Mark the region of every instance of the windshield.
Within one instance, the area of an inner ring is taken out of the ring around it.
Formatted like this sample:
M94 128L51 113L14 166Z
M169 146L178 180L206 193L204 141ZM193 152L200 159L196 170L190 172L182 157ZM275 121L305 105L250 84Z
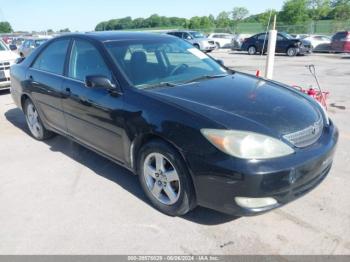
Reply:
M202 33L194 31L189 33L195 38L205 38L205 37Z
M296 39L287 33L283 32L279 34L290 40L291 39Z
M0 51L8 51L9 50L5 44L4 42L0 41Z
M217 76L228 75L227 71L215 61L208 56L184 41L177 39L167 39L147 40L112 41L105 44L107 49L115 61L128 78L133 85L138 88L146 88L164 84L173 85L181 84L193 81L202 77L208 78Z

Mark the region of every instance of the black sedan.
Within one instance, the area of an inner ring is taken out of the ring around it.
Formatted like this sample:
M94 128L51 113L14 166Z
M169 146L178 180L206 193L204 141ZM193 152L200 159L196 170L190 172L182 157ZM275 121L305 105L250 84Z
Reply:
M23 110L31 135L38 140L48 139L54 134L61 134L118 163L138 175L142 188L152 204L161 211L169 215L182 215L199 205L235 215L254 215L279 207L305 194L318 185L330 171L338 135L336 128L319 105L312 99L285 85L230 70L181 39L166 35L121 32L117 33L94 33L65 35L46 42L25 59L11 68L12 85L11 92L16 105Z
M276 53L284 53L291 57L298 55L301 55L312 52L311 45L310 41L305 41L298 39L294 38L288 34L279 32L277 35L276 49ZM265 53L267 52L268 42L268 33L260 33L246 39L243 43L241 49L243 51L247 51L249 55L253 55L257 53L261 53L262 51Z

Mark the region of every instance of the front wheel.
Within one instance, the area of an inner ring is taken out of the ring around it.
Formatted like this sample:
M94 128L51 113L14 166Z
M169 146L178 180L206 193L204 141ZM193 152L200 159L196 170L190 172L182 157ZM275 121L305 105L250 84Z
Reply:
M194 44L193 46L198 49L200 50L200 48L199 44Z
M191 179L186 165L177 151L167 144L159 140L155 140L145 145L141 150L138 163L138 172L139 178L142 188L154 207L166 214L172 216L178 216L186 214L195 207L194 191Z
M248 54L251 55L255 55L257 51L256 47L254 46L250 46L248 49Z
M52 136L54 134L53 133L45 128L41 120L37 110L35 106L31 100L27 98L24 104L24 111L26 122L31 134L35 139L40 140L44 140Z
M293 57L297 55L297 49L293 47L290 47L289 49L288 47L287 54L289 57Z

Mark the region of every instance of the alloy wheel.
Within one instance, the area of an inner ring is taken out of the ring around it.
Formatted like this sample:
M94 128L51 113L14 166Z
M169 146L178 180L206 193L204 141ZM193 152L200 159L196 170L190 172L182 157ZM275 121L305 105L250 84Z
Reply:
M29 128L33 136L38 139L42 137L44 132L42 124L40 122L38 113L36 109L32 103L30 103L27 105L26 112L26 120Z
M173 205L178 201L181 191L180 179L177 171L174 166L163 154L159 153L150 153L145 159L143 166L143 174L148 189L151 193L157 200L163 204L168 205Z

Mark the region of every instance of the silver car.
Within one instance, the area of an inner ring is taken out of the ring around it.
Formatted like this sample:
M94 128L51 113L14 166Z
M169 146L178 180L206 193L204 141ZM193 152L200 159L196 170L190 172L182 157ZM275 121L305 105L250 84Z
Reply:
M187 41L193 45L195 47L204 52L208 52L208 53L216 49L216 44L214 43L216 42L211 39L206 38L202 33L195 31L173 31L166 33L183 39Z
M34 49L38 47L49 39L50 38L26 38L22 44L18 49L18 52L21 57L27 57Z

